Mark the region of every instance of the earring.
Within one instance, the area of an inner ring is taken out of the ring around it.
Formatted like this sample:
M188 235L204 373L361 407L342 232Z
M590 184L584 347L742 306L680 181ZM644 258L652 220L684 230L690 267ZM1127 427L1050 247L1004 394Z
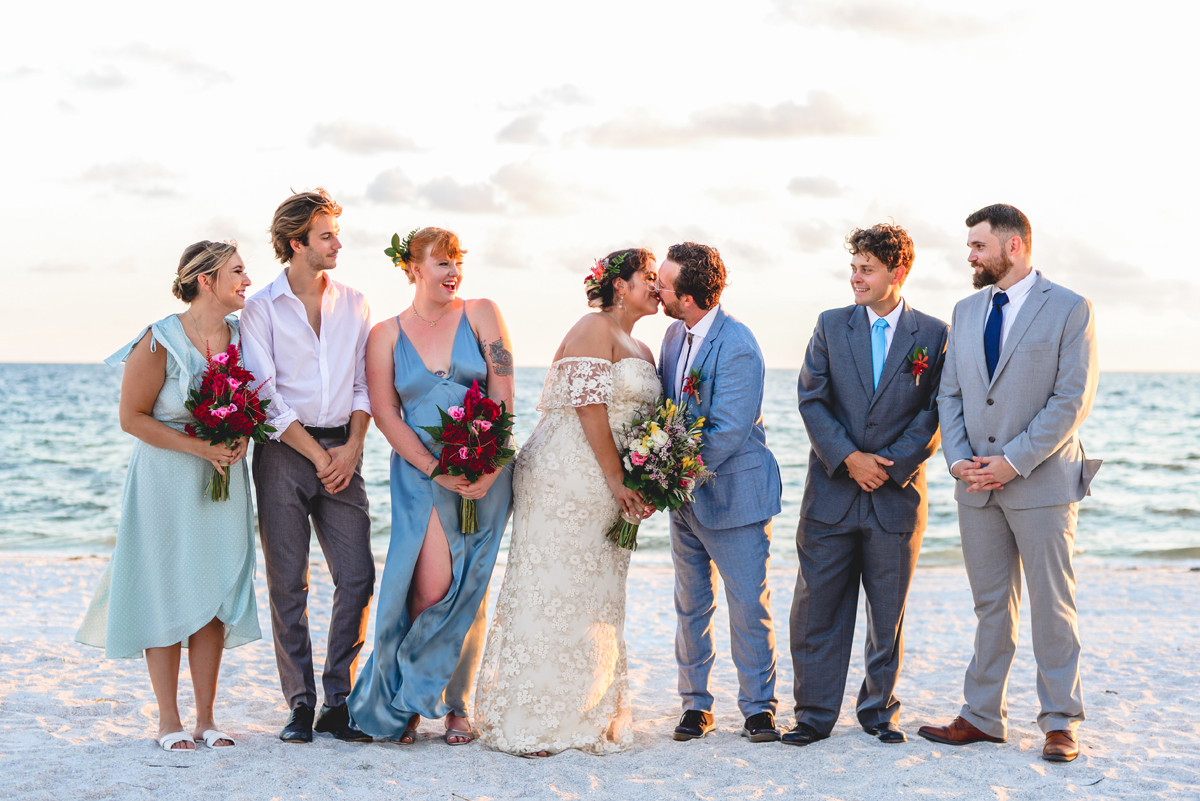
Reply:
M624 299L623 295L618 295L618 308L623 310L625 305L624 303Z

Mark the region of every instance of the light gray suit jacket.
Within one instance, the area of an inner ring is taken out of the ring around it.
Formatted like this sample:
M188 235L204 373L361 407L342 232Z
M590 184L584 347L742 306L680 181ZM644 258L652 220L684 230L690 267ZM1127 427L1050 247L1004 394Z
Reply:
M693 369L700 369L699 400L679 399L674 380L686 326L678 320L667 331L661 347L659 363L664 395L680 405L687 404L693 416L705 416L702 455L707 468L716 475L696 488L693 507L697 520L708 529L730 529L764 522L781 510L781 477L775 457L767 447L762 412L766 366L756 339L746 326L720 309L693 362Z
M1093 308L1087 299L1046 279L1039 273L1004 342L992 379L988 378L983 337L992 294L990 286L959 302L954 310L939 397L943 450L949 467L960 459L1003 454L1020 475L998 492L1001 504L1013 509L1026 509L1080 502L1102 462L1087 459L1076 432L1092 409L1098 384L1098 371ZM967 493L965 481L956 483L955 499L966 506L983 507L992 493Z

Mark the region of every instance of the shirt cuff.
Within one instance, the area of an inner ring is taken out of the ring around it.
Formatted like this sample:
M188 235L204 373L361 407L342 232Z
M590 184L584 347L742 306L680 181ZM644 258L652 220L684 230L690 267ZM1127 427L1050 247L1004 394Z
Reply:
M276 430L269 434L269 438L276 441L280 440L285 430L289 427L292 422L298 421L298 416L296 412L290 408L278 416L268 421Z

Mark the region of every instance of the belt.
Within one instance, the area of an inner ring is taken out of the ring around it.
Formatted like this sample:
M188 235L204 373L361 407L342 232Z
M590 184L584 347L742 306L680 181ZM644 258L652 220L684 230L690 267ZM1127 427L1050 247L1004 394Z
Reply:
M348 423L340 426L325 428L309 426L303 426L306 431L315 439L348 439L350 428Z

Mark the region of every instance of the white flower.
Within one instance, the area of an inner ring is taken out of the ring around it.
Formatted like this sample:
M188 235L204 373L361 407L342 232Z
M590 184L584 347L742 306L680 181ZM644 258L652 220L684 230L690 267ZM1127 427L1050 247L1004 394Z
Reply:
M670 440L670 438L666 431L657 428L651 436L652 439L655 446L660 449L668 444Z
M639 443L635 449L638 454L644 457L650 455L650 448L645 444Z

